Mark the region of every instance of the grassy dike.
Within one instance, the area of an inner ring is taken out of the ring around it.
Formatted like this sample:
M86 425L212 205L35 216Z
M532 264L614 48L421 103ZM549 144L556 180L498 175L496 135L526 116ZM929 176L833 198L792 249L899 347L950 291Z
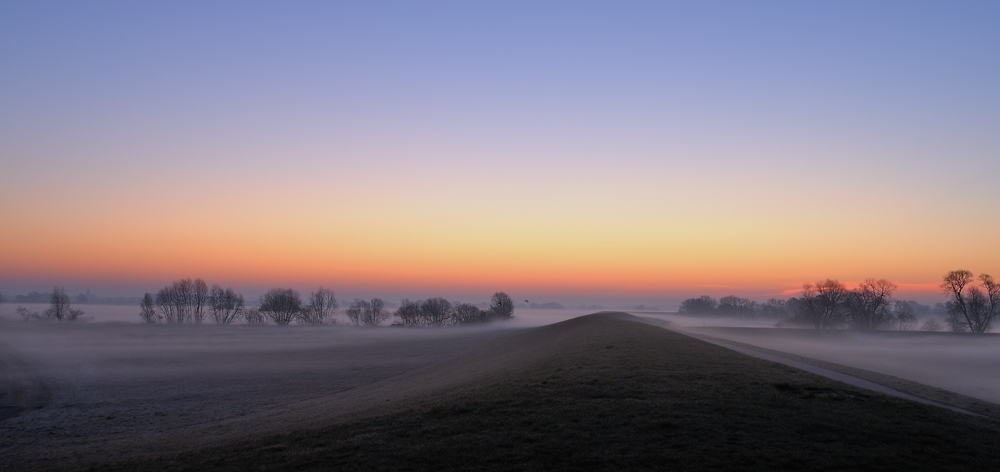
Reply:
M93 464L94 470L665 470L1000 470L1000 423L876 394L777 364L745 356L692 338L640 322L626 314L604 313L510 334L497 345L483 348L496 354L495 371L473 381L324 428L246 440L217 447L123 464ZM481 358L469 368L484 369Z

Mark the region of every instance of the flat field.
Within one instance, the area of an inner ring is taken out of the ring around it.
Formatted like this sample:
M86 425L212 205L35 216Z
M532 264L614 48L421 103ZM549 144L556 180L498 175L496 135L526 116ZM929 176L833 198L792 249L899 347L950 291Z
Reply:
M788 367L742 355L619 313L603 313L540 327L423 330L286 327L181 327L99 324L72 326L18 324L1 335L7 418L0 422L0 468L7 470L69 469L124 470L578 470L583 469L776 470L941 470L1000 469L999 423L869 392Z

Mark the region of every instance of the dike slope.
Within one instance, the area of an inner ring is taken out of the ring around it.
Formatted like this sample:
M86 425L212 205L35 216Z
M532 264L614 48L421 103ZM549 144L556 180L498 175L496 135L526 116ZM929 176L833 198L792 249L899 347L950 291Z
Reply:
M544 327L508 332L446 360L353 392L369 401L346 415L328 414L314 424L291 428L282 434L251 437L192 451L119 464L89 463L96 470L413 470L935 470L1000 470L1000 454L993 445L1000 439L998 423L874 393L771 362L747 356L645 323L640 319L623 313L599 313Z

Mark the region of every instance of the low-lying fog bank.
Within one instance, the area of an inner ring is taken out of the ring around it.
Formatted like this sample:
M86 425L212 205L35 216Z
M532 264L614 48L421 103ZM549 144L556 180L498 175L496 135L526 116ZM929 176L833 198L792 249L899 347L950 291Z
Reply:
M175 326L108 323L31 323L7 321L0 330L0 458L0 465L21 455L54 454L56 458L120 453L126 443L135 448L177 446L187 437L210 438L303 423L371 407L373 399L351 393L390 378L395 398L426 390L434 385L410 385L396 379L430 364L448 359L515 328L508 326L462 327L429 329L292 326Z
M25 322L8 319L0 323L0 466L22 455L43 454L55 459L114 454L137 447L178 448L188 437L225 439L227 435L294 428L373 407L391 399L407 398L476 373L476 367L417 376L431 366L470 365L464 356L476 348L522 328L547 325L586 314L589 310L517 309L511 321L487 325L428 328L356 328L348 326L147 325L128 320L102 322L98 312L90 323ZM771 328L766 321L755 327L736 327L740 320L695 319L664 313L639 313L635 315L669 321L674 329L702 334L904 378L1000 404L1000 336L945 333L825 331ZM137 318L134 308L127 313Z
M684 317L670 314L641 315L670 321L673 328L714 337L893 376L940 388L983 400L1000 404L1000 347L1000 334L983 334L911 331L864 331L773 328L773 322L759 322L730 319Z
M108 451L122 451L112 444L167 444L191 434L205 438L255 430L266 424L273 429L372 407L371 399L359 393L378 388L396 398L435 388L424 380L417 386L400 379L427 366L452 364L452 358L512 330L555 323L589 313L585 310L517 309L510 321L481 325L427 328L380 327L358 328L342 324L330 326L166 325L139 324L138 307L82 305L90 322L28 322L12 318L10 305L3 305L5 317L0 323L0 457L41 452L66 456L100 454L106 443Z

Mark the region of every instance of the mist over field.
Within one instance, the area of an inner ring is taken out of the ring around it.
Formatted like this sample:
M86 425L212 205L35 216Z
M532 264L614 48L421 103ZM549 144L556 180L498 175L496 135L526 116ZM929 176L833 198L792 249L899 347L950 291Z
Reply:
M704 335L804 357L867 370L906 379L1000 404L1000 356L1000 334L973 335L966 333L912 331L882 331L868 332L849 330L819 330L808 328L776 328L770 323L720 318L698 318L673 315L660 315L655 317L671 321L673 327L681 331Z

